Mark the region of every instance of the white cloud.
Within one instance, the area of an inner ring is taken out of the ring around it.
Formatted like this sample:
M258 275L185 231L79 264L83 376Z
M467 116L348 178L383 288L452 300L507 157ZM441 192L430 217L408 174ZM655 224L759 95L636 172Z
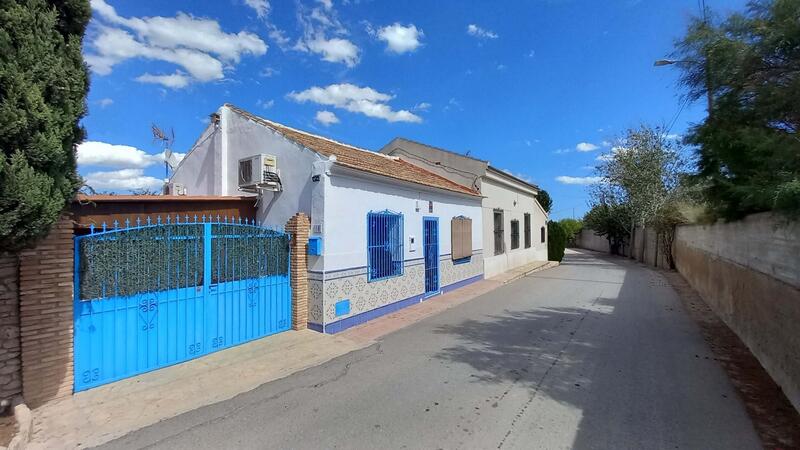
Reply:
M280 71L270 67L266 67L261 71L259 73L260 76L269 78L280 74Z
M264 109L269 109L273 107L274 105L274 100L270 99L271 100L259 100L256 102L257 106L258 106Z
M348 32L339 20L338 15L330 1L321 1L321 6L310 9L298 4L297 18L303 30L303 34L293 48L298 51L314 53L320 55L324 61L335 63L344 63L348 68L357 65L360 59L360 49L349 40L343 37Z
M664 137L668 140L678 141L682 139L682 135L678 134L668 134Z
M100 23L97 31L90 40L85 60L94 72L101 75L110 74L115 65L127 60L141 58L168 62L180 66L195 80L205 82L224 78L223 69L238 63L243 55L264 55L269 47L257 36L251 32L225 33L216 20L199 18L180 12L174 17L136 17L126 18L117 14L114 8L103 0L91 0L91 5Z
M502 64L498 64L496 67L497 70L502 71L506 69L507 67L506 65Z
M432 105L430 103L426 102L422 102L417 104L412 108L412 110L417 111L426 111L430 109Z
M555 180L563 184L574 185L587 185L600 183L604 179L601 177L591 177L593 176L585 177L559 176Z
M321 4L326 10L331 10L333 6L332 1L333 0L317 0L317 2Z
M270 3L266 0L244 0L246 5L253 9L256 13L259 19L263 19L267 17L269 13L270 9Z
M87 141L78 145L77 150L77 161L80 166L98 166L120 168L145 168L153 165L159 162L163 162L163 156L151 154L134 147L125 145L118 145L97 141Z
M576 150L580 152L588 152L593 151L598 149L600 148L596 145L591 143L583 142L580 143L576 145Z
M330 111L324 110L322 111L318 111L315 116L315 120L325 126L328 126L332 124L339 123L340 121L336 115Z
M499 37L495 32L482 28L475 24L469 24L467 27L467 33L473 36L484 39L496 39Z
M351 112L363 114L370 117L379 118L392 122L422 122L421 118L407 110L394 110L387 104L394 96L379 92L369 87L361 87L347 83L342 84L333 84L323 88L315 86L300 92L290 92L287 97L297 102L303 103L308 102L340 108Z
M421 44L420 40L424 35L423 31L412 24L408 26L404 26L399 23L396 23L379 29L377 33L377 38L387 43L387 50L399 54L412 52L418 48Z
M147 73L145 73L136 78L135 80L141 83L159 84L173 89L177 89L185 87L189 84L190 78L184 74L178 71L170 75L154 75Z
M163 184L163 180L150 176L144 175L143 169L122 169L113 171L100 171L87 174L84 178L86 184L96 190L124 190L147 189L155 189L160 188Z
M109 167L119 169L143 169L155 165L164 163L165 159L165 152L151 154L132 146L112 144L98 141L87 141L78 145L77 152L77 161L79 166ZM182 160L186 153L172 152L172 162L176 164Z
M561 148L563 149L558 149L553 152L556 154L561 154L570 153L571 151L570 149L566 148Z
M536 51L532 49L527 55L528 58L532 58L535 57Z
M463 110L460 103L455 97L449 99L447 103L443 108L444 111L455 110Z
M597 161L604 162L610 161L616 153L623 151L627 150L625 149L627 148L619 146L615 146L611 148L611 151L603 154L599 155L595 158Z
M113 99L109 98L105 98L101 99L97 102L98 104L101 108L105 108L112 105L114 103Z
M334 63L342 63L349 67L353 67L358 64L360 57L360 49L347 39L339 38L333 38L327 39L322 35L318 35L312 39L304 41L301 45L297 46L296 49L321 55L323 60Z
M604 147L611 147L612 145L613 144L609 141L605 140L600 144Z

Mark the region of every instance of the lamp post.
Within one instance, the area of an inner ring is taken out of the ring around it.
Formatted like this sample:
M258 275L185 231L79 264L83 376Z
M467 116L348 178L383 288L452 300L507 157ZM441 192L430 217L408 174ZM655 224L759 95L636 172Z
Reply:
M658 59L654 63L654 67L659 67L671 65L686 64L705 64L705 80L707 96L707 107L709 116L711 116L713 104L713 96L711 87L712 85L707 61L687 60Z

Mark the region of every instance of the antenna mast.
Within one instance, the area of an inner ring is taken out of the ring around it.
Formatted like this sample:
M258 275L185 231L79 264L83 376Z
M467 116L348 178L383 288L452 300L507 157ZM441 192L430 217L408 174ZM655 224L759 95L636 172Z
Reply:
M151 124L151 130L153 137L153 142L158 144L162 150L165 166L165 178L169 178L169 171L172 167L172 151L171 149L174 143L175 137L174 130L171 126L168 134L155 124Z

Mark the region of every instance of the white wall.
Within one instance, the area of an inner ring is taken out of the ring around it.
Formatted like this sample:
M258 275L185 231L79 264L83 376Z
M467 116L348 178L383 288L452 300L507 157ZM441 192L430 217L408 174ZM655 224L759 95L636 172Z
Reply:
M485 277L489 278L519 266L535 261L547 261L547 244L541 242L540 228L546 225L547 217L541 207L536 203L534 195L511 188L487 176L482 179L481 186L481 193L485 197L482 202L483 216L484 267ZM503 209L505 252L499 255L494 255L494 237L493 214L495 209ZM520 225L520 243L519 248L511 250L511 220L518 220ZM531 248L525 249L524 213L531 213Z
M258 124L230 110L225 106L219 109L220 119L220 128L212 138L189 153L172 176L172 181L182 183L187 186L189 195L213 195L232 196L255 195L238 190L238 160L261 153L276 155L284 191L275 193L265 192L258 206L258 222L264 225L282 227L297 211L311 215L311 193L313 188L311 178L314 162L322 159L317 154L285 138L266 126Z
M221 139L221 132L213 122L203 132L194 145L175 170L170 180L173 182L182 184L186 187L188 195L215 195L221 187L214 169L218 164L219 150Z
M403 214L404 244L404 260L423 258L422 243L423 236L422 227L423 217L439 217L439 243L440 255L451 254L450 220L456 216L463 215L472 219L473 233L473 252L482 249L482 223L480 198L420 190L404 187L388 181L374 181L358 176L337 174L335 168L332 177L325 177L324 236L324 271L330 271L367 266L367 213L371 211L382 211L387 209ZM428 200L434 201L434 213L428 213ZM409 245L409 236L415 236L415 245ZM420 202L420 212L415 211L416 201Z

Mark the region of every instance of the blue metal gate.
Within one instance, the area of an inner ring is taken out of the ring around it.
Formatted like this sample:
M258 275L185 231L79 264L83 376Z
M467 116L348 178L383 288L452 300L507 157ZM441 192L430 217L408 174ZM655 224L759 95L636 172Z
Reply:
M439 242L438 218L432 217L423 217L423 238L425 273L425 295L427 296L435 294L439 292Z
M114 224L113 228L91 229L90 234L75 237L74 390L79 391L184 361L288 329L291 325L291 299L289 273L289 236L281 231L257 226L249 221L188 217L137 223Z

